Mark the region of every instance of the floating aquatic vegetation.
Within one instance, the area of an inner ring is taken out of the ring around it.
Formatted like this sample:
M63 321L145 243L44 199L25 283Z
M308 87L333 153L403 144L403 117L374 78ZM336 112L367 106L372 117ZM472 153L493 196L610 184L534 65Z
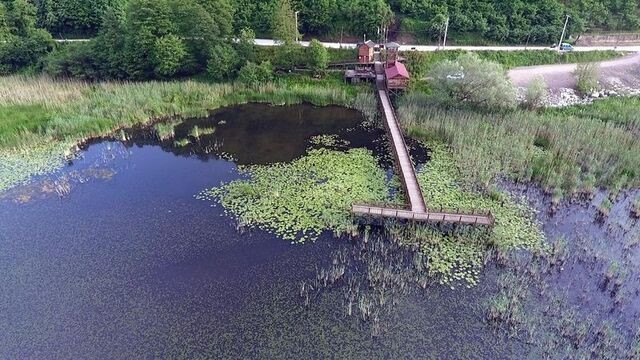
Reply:
M179 148L187 146L190 144L190 140L186 138L182 138L184 139L181 139L174 141L174 146Z
M636 218L640 218L640 195L636 197L637 198L633 201L632 208L632 215Z
M161 140L168 140L174 138L175 134L175 125L171 123L158 123L154 125L154 129L156 133L158 138Z
M239 170L249 179L235 181L201 193L199 198L210 198L219 202L228 212L236 217L241 225L254 226L271 231L287 240L303 242L307 240L314 240L323 230L332 230L338 234L354 228L350 212L351 205L355 203L380 203L388 200L389 196L385 172L378 166L375 158L371 152L365 149L353 149L346 152L323 149L310 149L305 156L290 163L244 167Z
M196 125L191 129L189 135L194 138L198 140L201 136L205 136L210 135L215 133L216 129L215 127L207 127L201 128Z
M351 142L344 140L340 139L339 136L334 134L335 135L318 135L311 138L310 141L311 144L326 147L344 147L348 146Z
M465 190L458 185L456 165L446 146L438 143L430 143L429 147L432 151L431 161L419 172L418 179L421 185L427 206L432 209L456 209L460 211L489 210L495 218L494 228L488 229L469 226L459 226L445 229L429 225L397 226L388 228L390 235L399 239L406 243L418 244L422 250L430 259L429 273L444 284L452 284L460 282L475 285L488 253L488 248L493 247L500 253L518 249L539 250L545 247L543 231L533 218L532 210L526 205L518 202L496 190L491 195L482 195Z
M73 145L68 142L62 142L58 143L50 144L39 146L34 146L27 150L0 151L0 193L18 184L26 183L31 177L55 172L63 167L67 157L71 155L69 151Z

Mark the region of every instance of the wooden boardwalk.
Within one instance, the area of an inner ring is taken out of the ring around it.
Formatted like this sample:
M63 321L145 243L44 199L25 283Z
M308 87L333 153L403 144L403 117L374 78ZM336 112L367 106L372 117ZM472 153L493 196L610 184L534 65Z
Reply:
M389 133L394 153L403 183L412 211L423 213L427 211L422 192L418 183L416 172L408 151L402 132L400 128L386 88L383 64L379 62L375 64L376 76L376 84L379 101L384 117L385 125Z
M361 216L368 216L380 218L387 218L408 220L426 222L457 223L471 225L480 225L491 226L494 222L493 217L489 214L466 214L443 212L416 212L409 210L378 207L362 205L352 205L352 213Z
M432 212L428 210L416 175L416 171L409 154L405 140L387 91L384 66L381 62L376 61L375 66L377 95L384 119L385 126L389 134L391 143L403 186L409 202L410 210L378 207L377 206L357 205L352 205L352 213L361 216L402 219L415 221L453 223L491 226L494 222L494 217L490 214L470 213L472 214L452 213L442 211Z

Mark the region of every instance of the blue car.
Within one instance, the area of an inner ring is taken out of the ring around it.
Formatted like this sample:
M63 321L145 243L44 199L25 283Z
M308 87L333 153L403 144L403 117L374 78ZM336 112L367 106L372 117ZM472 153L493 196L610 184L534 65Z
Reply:
M573 46L570 44L566 43L562 43L560 47L560 51L565 51L569 52L574 50Z

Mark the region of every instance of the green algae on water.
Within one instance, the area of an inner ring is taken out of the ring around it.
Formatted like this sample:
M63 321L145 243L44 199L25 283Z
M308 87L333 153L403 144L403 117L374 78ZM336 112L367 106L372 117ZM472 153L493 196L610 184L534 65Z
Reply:
M59 142L57 143L34 146L26 150L21 149L8 151L0 151L0 193L19 184L23 184L29 181L32 177L52 173L58 171L65 165L67 157L71 155L70 149L74 146L69 142Z
M282 163L244 167L239 170L249 179L236 180L200 194L200 198L212 198L218 202L244 226L256 227L270 231L287 240L302 242L316 239L323 230L332 230L337 234L353 229L353 222L350 212L351 205L355 203L381 203L389 200L389 193L385 173L378 165L374 155L368 150L359 148L342 152L322 148L309 150L306 155L290 163Z

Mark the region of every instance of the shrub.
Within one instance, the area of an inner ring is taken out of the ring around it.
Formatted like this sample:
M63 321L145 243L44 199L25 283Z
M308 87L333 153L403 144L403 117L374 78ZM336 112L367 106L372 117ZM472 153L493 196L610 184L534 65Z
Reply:
M282 70L287 71L293 70L296 66L301 64L305 64L305 61L303 61L304 48L302 46L295 44L284 44L276 48L275 59L275 67Z
M43 30L38 29L33 31L26 36L21 36L7 35L0 43L0 74L6 74L16 72L22 68L35 65L43 57L52 50L54 44L50 34Z
M100 78L100 73L94 50L94 44L82 42L75 43L61 44L43 60L43 71L52 77L63 78L76 78L86 80L95 80Z
M233 78L238 68L238 56L233 47L225 43L221 43L211 47L207 70L208 73L213 80L220 81L226 79Z
M313 39L310 44L309 49L308 47L307 52L308 66L317 74L323 72L327 69L329 60L329 55L327 50L317 39Z
M251 62L247 62L240 70L238 74L238 81L246 85L252 86L256 86L262 83L268 82L272 79L273 75L273 70L271 64L268 62L263 62L259 65Z
M239 34L237 44L236 42L235 47L238 57L243 61L256 62L255 37L255 32L251 29L242 29Z
M584 64L579 64L576 69L574 73L576 80L576 86L578 91L584 94L594 91L598 90L599 66L597 63L588 63Z
M527 108L531 110L543 107L545 103L548 93L547 85L544 79L540 76L534 79L528 86L526 91L523 105Z
M462 55L455 61L447 60L435 65L431 73L434 83L434 89L442 98L445 102L454 103L469 103L476 106L491 108L514 108L516 104L515 90L502 66L493 62L480 59L476 54L468 53Z
M405 52L401 55L406 58L406 65L408 70L415 78L419 79L425 76L428 72L430 64L428 59L431 54L423 52L413 51L408 51L410 52Z

